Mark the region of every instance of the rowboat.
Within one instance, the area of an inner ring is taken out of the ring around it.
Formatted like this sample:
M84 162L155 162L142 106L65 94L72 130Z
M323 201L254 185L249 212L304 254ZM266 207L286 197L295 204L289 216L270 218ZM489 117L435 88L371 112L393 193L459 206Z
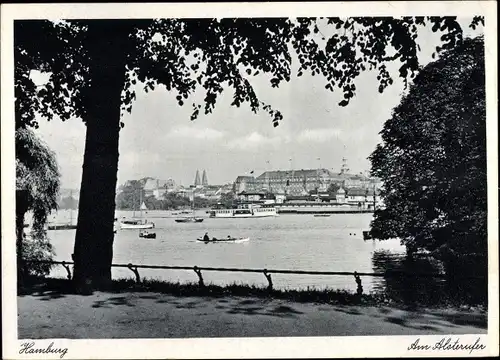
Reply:
M249 241L251 239L247 237L248 238L220 238L222 239L213 238L209 240L205 240L202 238L197 238L197 242L198 241L206 243L225 242L234 242L236 243Z
M156 233L150 233L146 231L139 233L139 237L144 238L148 238L155 239L156 237Z

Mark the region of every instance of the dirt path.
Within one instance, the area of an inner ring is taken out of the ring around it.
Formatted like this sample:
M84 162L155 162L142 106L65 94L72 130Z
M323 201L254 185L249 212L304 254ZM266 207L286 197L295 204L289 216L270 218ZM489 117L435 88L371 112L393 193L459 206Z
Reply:
M109 293L97 292L90 296L72 295L46 292L18 297L19 338L152 338L298 336L387 335L456 334L486 333L486 315L481 313L432 310L413 312L385 307L343 306L316 304L295 303L282 300L232 297L228 298L178 297L163 294L146 292Z

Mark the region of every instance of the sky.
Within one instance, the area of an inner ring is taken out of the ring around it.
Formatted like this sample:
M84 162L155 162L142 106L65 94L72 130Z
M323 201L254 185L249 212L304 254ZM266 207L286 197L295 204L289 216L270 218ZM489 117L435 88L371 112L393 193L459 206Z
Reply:
M368 157L381 140L379 133L385 121L390 118L392 109L400 102L404 89L403 82L394 75L394 84L386 89L382 95L378 91L377 73L367 71L356 79L357 93L346 108L338 106L343 93L326 91L324 77L305 74L299 78L293 75L290 82L281 84L279 88L272 88L264 75L249 78L259 98L282 112L284 118L278 127L273 127L270 116L264 111L254 114L246 103L239 108L231 106L232 90L224 91L211 115L202 114L194 121L190 120L191 111L190 100L182 108L178 105L174 94L160 87L149 93L139 91L131 113L123 116L124 127L120 133L118 184L148 176L161 179L171 178L184 186L192 184L197 170L207 172L209 184L223 184L233 182L238 175L249 175L252 170L256 176L267 170L307 169L320 167L339 172L344 156L352 173L364 172L370 169ZM61 174L61 188L79 188L81 180L85 135L85 127L80 119L71 119L65 122L54 120L49 122L42 119L37 133L56 154ZM424 65L432 60L431 56L440 36L425 29L419 34L418 41L421 47L420 62ZM195 99L202 98L202 92L194 94ZM398 65L394 63L393 67L396 76Z

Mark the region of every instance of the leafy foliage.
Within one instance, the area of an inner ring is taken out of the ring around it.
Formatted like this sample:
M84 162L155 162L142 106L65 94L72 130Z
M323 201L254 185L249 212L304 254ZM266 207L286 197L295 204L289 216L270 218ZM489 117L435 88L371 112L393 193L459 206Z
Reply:
M141 198L145 200L145 193L143 188L144 184L141 180L131 180L121 187L120 191L116 199L116 205L117 209L126 210L139 210L141 203Z
M57 196L60 184L60 176L55 155L43 142L34 135L33 131L26 129L17 129L15 135L16 161L16 190L23 191L27 194L27 211L33 212L33 227L35 231L39 231L43 229L47 221L48 216L52 210L57 208Z
M233 91L233 107L248 103L254 112L261 110L268 111L275 127L283 117L281 112L262 102L247 77L265 73L272 87L278 87L282 81L290 81L292 74L292 49L298 58L297 77L307 72L313 75L322 75L326 80L325 88L331 91L337 89L343 92L344 98L339 105L346 106L356 93L355 79L365 70L377 70L380 93L394 81L387 67L388 62L399 61L401 65L397 75L406 81L414 77L419 70L417 34L420 27L430 24L435 32L442 32L442 44L436 52L452 48L462 42L462 28L455 17L365 18L261 18L114 20L116 32L112 35L125 39L121 49L126 57L126 77L122 95L122 110L130 112L139 85L149 92L162 84L167 90L176 92L179 106L186 105L190 97L199 87L205 91L204 104L192 103L192 121L198 117L202 108L205 113L211 113L225 87ZM56 116L64 120L74 117L86 119L93 62L87 49L91 47L93 39L88 30L96 21L57 21L32 20L15 22L16 126L37 126L35 115L39 113L50 120ZM33 69L51 74L47 84L35 85L30 76ZM475 28L485 20L475 16L470 26Z
M47 238L45 231L38 231L31 234L23 239L22 248L22 259L27 262L26 270L29 276L41 276L48 275L53 265L48 263L40 263L37 261L51 261L55 255L55 253L52 245Z
M340 189L340 185L336 183L332 183L328 186L327 191L329 195L330 196L334 196L336 195L338 190Z
M18 128L15 134L16 162L16 221L17 227L16 232L17 239L16 244L18 260L28 260L23 267L23 275L47 275L52 265L46 264L39 264L28 262L32 260L52 260L54 252L46 236L45 225L51 210L57 207L57 195L60 183L58 167L54 153L34 135L33 130ZM27 237L24 233L24 221L25 215L29 210L32 214L33 222L31 232Z
M409 251L424 250L430 251L448 261L455 261L463 256L485 257L487 252L487 215L485 79L484 60L484 45L482 37L467 39L453 50L448 51L438 60L425 67L416 78L408 93L393 111L392 118L386 122L381 133L383 141L371 155L372 174L381 178L384 184L381 194L386 206L384 210L377 210L372 225L372 234L381 239L397 237L406 245Z

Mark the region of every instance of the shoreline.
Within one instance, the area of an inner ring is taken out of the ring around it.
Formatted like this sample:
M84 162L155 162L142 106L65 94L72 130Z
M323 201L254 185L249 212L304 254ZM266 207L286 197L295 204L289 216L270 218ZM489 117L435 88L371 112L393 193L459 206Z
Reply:
M110 287L104 291L119 293L128 292L153 292L161 294L184 297L207 297L216 298L237 296L242 297L254 297L262 299L268 299L283 300L298 303L314 303L318 304L368 306L388 306L399 309L417 309L421 308L444 309L453 309L458 310L471 309L483 312L487 311L487 304L481 303L468 303L443 297L439 303L405 299L390 297L387 293L377 292L359 294L343 289L317 289L313 288L305 289L270 289L254 285L238 284L221 285L207 284L203 286L193 282L183 283L144 278L139 284L132 278L112 279ZM75 294L71 280L60 278L47 278L34 277L28 281L24 288L18 289L18 297L35 293L51 291L63 294Z

